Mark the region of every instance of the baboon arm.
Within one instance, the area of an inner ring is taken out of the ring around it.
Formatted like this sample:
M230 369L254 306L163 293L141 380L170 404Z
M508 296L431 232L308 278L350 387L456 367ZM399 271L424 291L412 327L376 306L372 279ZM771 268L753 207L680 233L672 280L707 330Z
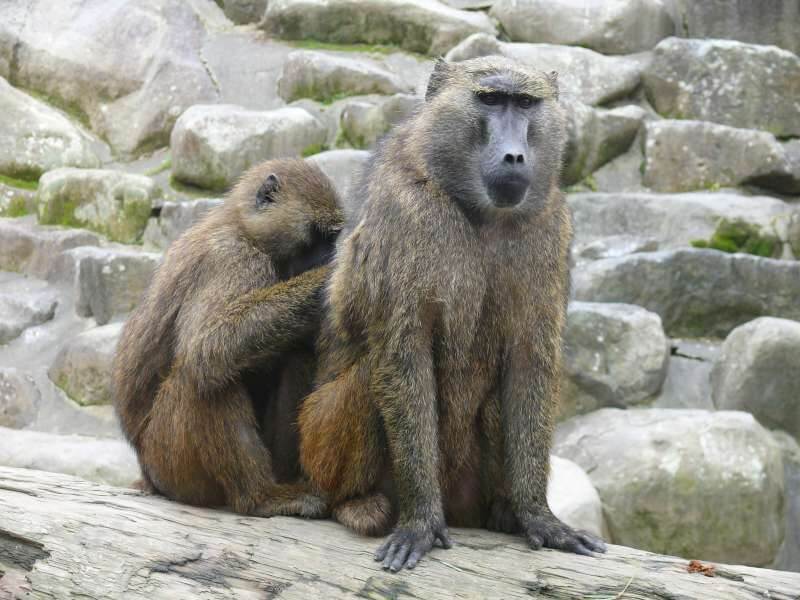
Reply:
M394 481L396 486L400 512L398 526L427 525L444 520L438 474L438 425L430 327L425 325L417 315L400 315L393 318L383 330L380 358L372 377L371 388L383 420L392 459Z
M303 273L295 277L266 288L253 290L224 303L221 309L203 319L196 334L179 341L176 363L182 367L190 378L207 389L214 389L236 380L241 372L262 362L278 356L304 338L312 339L319 325L321 308L321 295L330 267L324 266Z
M520 522L542 510L548 511L546 496L549 467L549 454L554 426L554 411L558 396L560 353L560 341L557 328L552 326L553 331L546 333L540 328L538 335L532 334L525 338L521 335L509 345L503 370L501 396L504 437L506 479L510 487L512 504Z

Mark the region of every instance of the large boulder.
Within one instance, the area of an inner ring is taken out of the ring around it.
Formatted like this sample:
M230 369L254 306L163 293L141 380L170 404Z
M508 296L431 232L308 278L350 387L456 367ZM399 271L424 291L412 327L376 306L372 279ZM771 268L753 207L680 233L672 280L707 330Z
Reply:
M784 542L775 560L770 567L776 569L796 572L800 572L800 446L795 438L781 431L775 431L773 436L782 448L783 454L785 489L785 509L786 521Z
M711 371L719 351L720 344L708 339L673 339L667 374L659 394L651 406L655 408L670 408L714 410L711 387Z
M231 26L214 2L174 0L123 0L110 4L104 0L65 0L54 3L47 0L24 0L0 3L0 74L13 85L42 94L86 123L122 155L134 154L165 145L174 121L189 105L217 101L219 92L202 56L203 45L210 32Z
M0 173L16 177L37 178L44 172L62 166L93 168L100 166L100 160L93 148L102 144L80 127L72 123L67 117L40 101L10 86L4 78L0 77L0 114L4 115L0 123Z
M19 272L41 278L48 278L62 251L81 246L97 246L100 242L99 236L91 231L38 225L32 218L20 219L0 219L0 270Z
M0 273L0 345L8 343L21 335L25 330L42 324L53 319L58 303L58 293L44 281L7 273Z
M197 199L193 200L173 201L164 202L158 216L150 219L143 235L143 243L147 246L156 248L161 250L165 249L184 232L201 219L211 209L221 204L222 199Z
M606 54L627 54L650 49L662 39L674 33L674 22L661 0L615 0L600 2L554 2L546 0L498 0L489 13L498 19L504 30L514 42L540 42L553 44L582 46Z
M572 302L569 306L564 336L564 371L566 376L562 391L560 417L565 418L606 406L623 407L643 402L657 394L665 378L669 353L669 343L664 334L659 316L640 307L625 304Z
M62 225L88 228L104 235L112 240L130 244L139 241L149 218L154 202L163 193L155 181L147 176L131 174L113 170L62 168L47 172L41 179L38 190L39 223L50 225Z
M373 97L353 100L345 103L340 116L340 130L343 141L355 148L368 148L374 146L377 140L385 134L395 125L404 120L415 111L422 102L422 97L407 94L396 94L389 97Z
M19 429L28 425L35 419L40 399L39 391L31 377L18 369L11 367L2 367L0 371L0 426Z
M587 531L601 537L607 537L607 530L603 516L602 505L598 493L587 474L575 462L556 456L550 456L550 470L547 493L547 501L553 513L560 519L573 528Z
M645 157L643 183L654 191L667 192L677 192L731 186L752 183L784 193L800 193L800 168L793 170L790 165L784 148L770 133L749 129L742 129L702 121L680 120L661 120L647 122L645 129Z
M323 152L306 159L316 164L333 182L337 192L347 219L351 220L355 217L360 207L356 193L356 188L370 157L370 153L363 150L342 149Z
M754 2L750 0L705 0L701 2L694 0L670 0L678 28L678 35L689 38L710 38L731 39L754 44L770 44L800 54L800 35L798 35L798 23L800 23L800 4L795 0L771 0L764 2Z
M227 17L234 23L239 24L258 23L263 19L267 4L267 0L218 0L218 3Z
M358 43L396 45L406 50L434 56L442 54L473 33L482 32L492 35L497 33L489 18L483 13L458 10L445 5L435 0L269 0L262 27L268 32L280 38L296 40L306 39L345 44Z
M655 552L711 561L759 566L768 565L776 556L784 535L784 480L781 448L774 438L747 413L665 409L604 409L563 422L556 431L553 453L574 461L588 473L602 500L612 542Z
M789 228L797 209L788 203L766 196L750 196L727 192L701 192L674 194L641 193L574 193L568 195L568 202L572 211L576 249L610 237L631 236L655 241L659 249L687 248L693 241L710 238L724 219L735 220L770 232L775 231L780 239L787 240Z
M462 61L477 57L497 54L511 58L540 71L557 71L559 75L559 86L562 93L589 105L604 104L632 94L639 85L643 69L647 62L647 54L624 56L606 56L585 48L561 46L548 44L516 43L505 43L485 34L474 34L450 51L445 58L452 61Z
M634 254L620 258L603 259L583 265L573 271L574 296L578 300L598 302L625 302L641 306L660 315L667 334L673 336L708 336L725 337L734 327L760 316L773 316L800 320L800 261L771 259L744 254L730 254L714 250L686 249Z
M242 173L252 166L270 158L298 157L309 148L321 146L326 138L326 131L322 124L305 110L293 106L269 111L254 111L231 105L192 106L181 116L172 132L170 144L172 161L172 175L176 180L211 190L224 190L232 186Z
M131 249L81 247L64 252L62 269L71 274L74 283L75 309L78 315L85 317L93 316L98 325L104 325L114 318L126 315L137 305L148 285L155 269L161 258L160 254Z
M631 105L610 109L595 108L579 102L566 100L564 104L567 116L567 143L565 148L564 167L562 174L562 184L569 185L580 181L614 158L623 153L630 147L639 130L646 112L637 106Z
M718 409L746 411L754 415L761 425L773 429L781 429L793 435L800 441L800 322L780 318L762 317L735 328L726 338L712 372L712 390L714 403Z
M87 330L67 341L55 359L48 372L50 379L57 385L73 400L80 405L111 404L111 378L112 364L117 342L124 323L118 322Z
M9 467L24 468L73 475L87 480L114 486L127 487L141 476L138 464L133 450L125 441L76 435L62 435L37 431L21 431L0 427L0 465Z
M287 103L303 97L325 102L329 102L337 97L367 94L390 94L411 91L402 78L388 70L379 60L367 56L350 53L336 53L306 50L297 50L288 56L278 82L278 93Z
M652 60L643 73L643 81L648 98L658 112L668 118L710 121L734 127L765 130L779 137L800 136L800 82L800 58L788 51L771 46L762 46L726 40L704 40L669 38L656 45Z

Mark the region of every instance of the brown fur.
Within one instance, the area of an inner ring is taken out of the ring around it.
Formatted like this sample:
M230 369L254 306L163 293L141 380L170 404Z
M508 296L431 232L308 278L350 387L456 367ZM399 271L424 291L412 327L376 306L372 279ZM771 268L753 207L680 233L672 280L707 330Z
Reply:
M323 515L326 505L298 480L296 417L299 400L310 391L315 363L313 345L319 325L321 291L330 267L317 265L328 261L342 218L333 186L318 168L298 159L265 162L247 172L223 203L171 245L145 296L126 324L114 360L114 400L123 430L137 452L146 484L175 500L202 505L226 505L241 513L264 515L282 514ZM269 203L257 206L256 195L270 173L276 175L281 185Z
M568 251L571 238L570 216L558 184L565 120L556 99L555 75L529 71L510 61L493 57L452 65L439 62L429 84L427 102L416 116L396 130L379 149L366 182L360 220L340 246L327 292L329 305L321 342L318 388L304 403L300 416L302 465L314 483L330 496L335 517L361 534L385 533L397 517L395 533L378 553L379 560L394 543L401 558L418 536L423 554L437 538L447 545L446 525L481 526L504 531L524 531L532 545L573 549L573 532L553 516L546 503L549 457L559 385L562 329L568 297ZM543 99L532 143L540 172L523 205L504 209L468 202L450 190L471 190L479 185L470 151L480 143L480 115L473 96L483 90L477 80L492 73L506 73L524 93ZM366 510L376 495L390 497L393 510Z

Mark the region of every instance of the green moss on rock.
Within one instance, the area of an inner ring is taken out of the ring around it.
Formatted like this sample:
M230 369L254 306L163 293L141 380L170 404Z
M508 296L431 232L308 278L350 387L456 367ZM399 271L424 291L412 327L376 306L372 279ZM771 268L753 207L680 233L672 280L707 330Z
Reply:
M762 232L760 226L738 219L733 220L721 219L715 231L709 240L695 240L691 242L692 246L698 248L708 248L730 253L743 253L766 257L777 257L781 250L781 243L777 236Z

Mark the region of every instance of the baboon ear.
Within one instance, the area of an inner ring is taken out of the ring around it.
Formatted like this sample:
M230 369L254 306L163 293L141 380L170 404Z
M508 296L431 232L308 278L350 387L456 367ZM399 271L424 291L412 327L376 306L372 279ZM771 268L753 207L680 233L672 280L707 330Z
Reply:
M278 178L275 174L269 174L259 188L256 194L256 207L261 208L267 204L274 202L276 193L280 190L280 182Z
M430 76L426 92L425 99L427 101L434 97L447 82L452 66L441 57L436 60L433 71Z
M547 77L550 83L554 90L555 95L555 99L558 100L559 95L558 72L554 70L547 73Z

